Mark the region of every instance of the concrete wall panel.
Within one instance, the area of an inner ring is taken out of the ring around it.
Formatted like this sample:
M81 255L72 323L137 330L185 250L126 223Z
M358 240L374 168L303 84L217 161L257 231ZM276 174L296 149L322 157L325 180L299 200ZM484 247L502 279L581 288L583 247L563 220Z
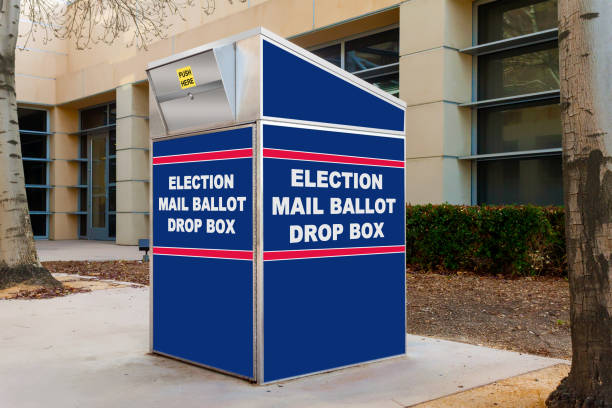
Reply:
M149 183L138 181L117 182L117 212L149 212Z
M26 102L41 105L54 105L56 101L55 97L56 93L56 80L43 77L37 77L25 74L16 73L15 77L17 97L18 102Z
M148 238L149 216L145 214L123 214L119 213L117 216L117 227L116 232L117 234L116 243L120 245L137 245L139 239Z
M443 100L445 91L444 70L444 49L438 48L400 57L400 96L409 106L427 103L438 102Z
M439 23L444 17L444 0L414 0L402 3L400 10L400 19L403 27L408 28L400 30L400 55L404 55L431 49L439 47L444 44L444 25Z
M460 204L470 204L471 163L467 161L461 161L457 158L469 154L471 142L471 110L457 106L471 99L472 61L470 56L458 52L458 49L471 45L472 22L472 3L468 0L413 0L402 3L400 13L400 97L408 103L407 124L408 134L406 147L407 163L407 202L417 204L446 202Z

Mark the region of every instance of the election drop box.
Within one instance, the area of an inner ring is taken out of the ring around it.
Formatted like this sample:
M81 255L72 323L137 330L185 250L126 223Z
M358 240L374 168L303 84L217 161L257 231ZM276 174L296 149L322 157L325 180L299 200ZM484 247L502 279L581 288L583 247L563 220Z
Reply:
M150 64L147 70L150 87L150 130L152 142L152 252L151 351L260 383L267 383L398 356L405 355L405 206L404 201L405 103L265 29L259 28L225 40L205 45Z

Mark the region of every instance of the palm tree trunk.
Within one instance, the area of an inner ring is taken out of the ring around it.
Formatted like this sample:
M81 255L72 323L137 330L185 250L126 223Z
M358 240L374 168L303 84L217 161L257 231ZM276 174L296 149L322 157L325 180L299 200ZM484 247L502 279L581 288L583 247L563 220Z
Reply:
M60 284L43 268L38 260L28 210L18 124L15 85L15 53L19 22L19 0L0 0L0 288L11 286L16 283L27 281L34 283L58 286Z
M569 375L547 399L547 407L612 407L612 156L612 38L612 3L608 0L559 0L559 33L562 119L563 129L563 172L565 196L567 249L570 284L570 310L572 341L572 367Z

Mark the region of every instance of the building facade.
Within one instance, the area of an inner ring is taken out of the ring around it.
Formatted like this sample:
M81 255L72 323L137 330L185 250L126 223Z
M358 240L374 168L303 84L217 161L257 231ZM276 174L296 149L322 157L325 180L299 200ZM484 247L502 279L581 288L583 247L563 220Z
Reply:
M205 1L206 13L198 6L170 18L172 25L166 38L153 43L145 50L125 46L131 38L120 38L111 45L93 44L87 50L77 50L72 41L29 42L18 47L16 75L23 160L29 208L35 236L40 239L89 239L114 240L119 244L134 244L149 233L149 152L148 119L149 92L144 70L149 62L259 26L263 26L407 102L406 127L406 195L408 203L515 204L562 205L561 149L556 0L233 0ZM22 31L31 23L22 19Z

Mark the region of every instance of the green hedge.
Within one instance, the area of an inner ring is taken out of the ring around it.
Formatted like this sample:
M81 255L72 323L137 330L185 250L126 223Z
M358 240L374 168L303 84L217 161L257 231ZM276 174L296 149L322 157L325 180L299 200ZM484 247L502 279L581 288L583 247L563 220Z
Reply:
M406 206L406 247L407 263L417 268L427 269L466 270L489 274L518 275L566 275L565 257L564 214L562 207L510 206L458 206L445 204L439 205Z

